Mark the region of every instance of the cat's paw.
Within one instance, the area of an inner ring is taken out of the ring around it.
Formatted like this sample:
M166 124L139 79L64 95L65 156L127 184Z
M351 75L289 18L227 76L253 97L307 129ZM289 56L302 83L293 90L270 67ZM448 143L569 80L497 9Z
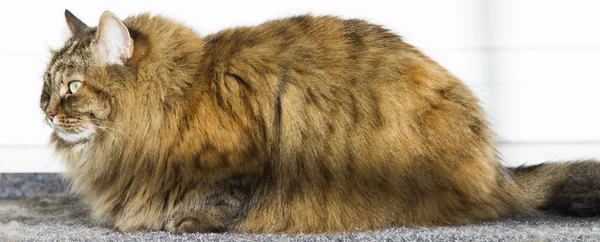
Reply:
M197 217L189 216L183 216L181 217L177 217L170 220L167 224L165 229L171 233L201 233L220 232L224 232L224 227L220 226L215 223L208 220Z

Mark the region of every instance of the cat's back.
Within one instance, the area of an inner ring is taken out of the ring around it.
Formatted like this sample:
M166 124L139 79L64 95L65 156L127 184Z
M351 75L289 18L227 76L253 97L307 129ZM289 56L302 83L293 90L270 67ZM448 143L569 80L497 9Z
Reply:
M303 140L334 135L342 139L348 137L350 130L360 137L371 137L375 140L384 140L381 135L387 133L403 133L392 138L412 134L412 127L400 127L413 123L432 107L445 98L440 93L448 91L457 92L457 102L464 102L476 106L476 100L461 82L436 63L410 45L403 42L399 36L382 27L362 20L323 16L300 15L293 17L269 21L257 26L227 29L206 37L203 57L208 78L223 77L215 81L224 87L221 96L226 99L231 93L230 85L241 85L239 90L243 90L253 97L250 106L267 107L260 111L271 127L281 126L281 130L275 132L288 132L290 137L302 132Z
M432 89L441 89L451 85L460 85L460 82L443 68L410 45L403 42L399 36L380 26L359 19L345 19L329 16L300 15L293 17L269 21L260 25L227 29L205 37L203 61L209 79L222 73L232 74L247 88L255 90L271 90L266 93L278 93L295 87L306 96L326 96L336 102L356 102L347 91L357 91L354 99L378 99L372 95L368 97L370 89L384 88L390 91L396 91L398 96L404 91L418 92L417 96L429 95Z
M227 29L206 37L205 58L220 63L226 62L230 65L232 60L243 62L252 62L257 65L263 65L262 69L274 68L296 70L303 72L311 68L314 72L321 71L328 73L346 72L351 71L356 74L370 70L374 74L373 68L389 67L392 60L404 58L398 53L411 54L417 54L414 48L402 42L399 36L377 25L362 20L352 19L345 19L329 16L300 15L293 17L269 21L257 26L243 27ZM257 66L253 66L255 70L262 71Z

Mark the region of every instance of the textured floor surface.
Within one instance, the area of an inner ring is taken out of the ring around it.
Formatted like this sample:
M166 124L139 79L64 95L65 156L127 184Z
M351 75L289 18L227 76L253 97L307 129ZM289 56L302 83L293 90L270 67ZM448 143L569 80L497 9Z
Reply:
M423 228L398 228L373 231L342 234L310 235L264 235L242 234L193 234L175 235L164 232L141 233L123 234L109 228L96 225L91 221L85 208L78 200L67 196L50 196L33 198L21 200L0 200L0 241L333 241L512 241L600 241L600 218L572 218L549 215L539 215L518 217L468 226Z

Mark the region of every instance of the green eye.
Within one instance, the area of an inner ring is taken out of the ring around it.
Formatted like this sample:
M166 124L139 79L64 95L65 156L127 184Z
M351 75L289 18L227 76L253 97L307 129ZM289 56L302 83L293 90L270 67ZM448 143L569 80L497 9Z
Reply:
M71 81L68 86L69 87L69 91L72 95L73 94L84 84L80 81Z

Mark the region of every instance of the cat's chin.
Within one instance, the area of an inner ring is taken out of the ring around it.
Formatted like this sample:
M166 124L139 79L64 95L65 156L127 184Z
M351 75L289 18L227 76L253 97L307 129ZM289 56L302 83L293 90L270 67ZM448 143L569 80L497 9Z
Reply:
M68 143L80 143L89 141L90 138L95 131L96 130L86 129L78 133L69 133L56 129L55 132L60 139Z

